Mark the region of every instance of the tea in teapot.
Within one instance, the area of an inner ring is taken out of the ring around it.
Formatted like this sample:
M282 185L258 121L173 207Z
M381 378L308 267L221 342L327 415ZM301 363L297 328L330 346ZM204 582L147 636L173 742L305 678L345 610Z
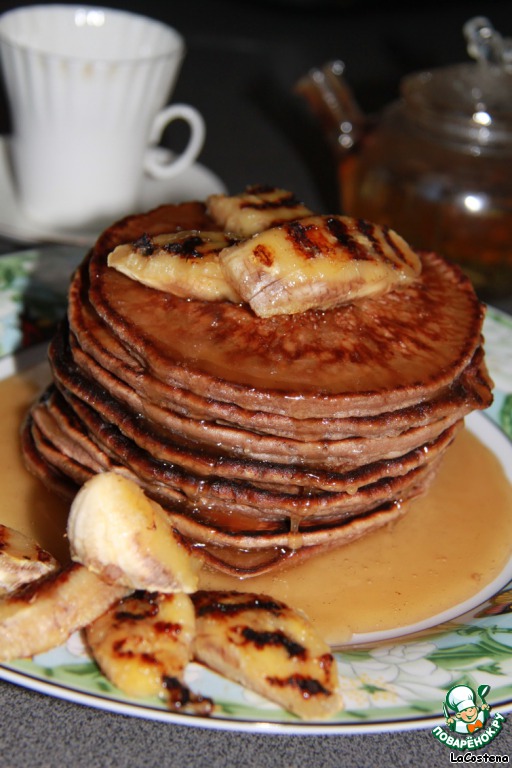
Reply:
M437 251L461 265L482 297L487 299L512 295L512 39L503 39L486 18L476 17L464 25L468 51L475 61L408 75L401 81L401 98L387 107L377 120L365 118L344 80L344 63L336 61L312 71L297 83L296 89L308 102L332 144L339 169L340 206L344 213L390 226L417 248Z

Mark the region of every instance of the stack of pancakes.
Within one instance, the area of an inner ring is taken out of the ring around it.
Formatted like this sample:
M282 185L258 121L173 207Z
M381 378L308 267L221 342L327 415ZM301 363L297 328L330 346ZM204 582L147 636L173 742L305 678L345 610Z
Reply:
M49 347L53 382L31 410L23 429L23 449L27 466L51 488L71 498L83 482L97 472L114 469L133 479L166 509L175 527L209 566L242 576L257 574L341 544L400 517L408 507L407 502L426 490L468 412L489 406L492 396L482 348L483 308L461 271L432 253L422 254L422 274L416 281L383 294L330 310L258 318L246 304L189 300L149 288L107 266L107 255L117 245L153 235L183 230L219 230L201 202L164 207L120 221L105 232L71 279L68 317Z

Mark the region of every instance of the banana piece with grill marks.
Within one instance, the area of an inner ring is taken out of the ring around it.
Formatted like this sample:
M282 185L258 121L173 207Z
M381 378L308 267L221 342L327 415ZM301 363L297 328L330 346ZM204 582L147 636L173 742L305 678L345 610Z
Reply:
M219 262L218 255L221 250L237 241L234 237L215 231L181 231L176 233L153 236L145 235L132 243L118 245L108 256L108 265L132 279L152 288L181 297L209 301L227 300L235 303L240 301L240 296L226 278Z
M421 262L419 257L400 236L390 229L346 216L311 216L270 228L246 240L223 249L218 255L226 276L236 291L258 316L265 317L281 314L294 314L312 309L323 310L385 292L397 286L414 280L421 273Z
M44 550L34 541L20 532L0 523L0 595L16 590L21 585L37 579L57 569L59 565L53 556Z
M211 195L207 200L208 212L225 231L242 238L248 237L289 220L295 220L311 215L312 211L297 199L293 193L283 189L272 187L254 185L247 188L244 193L232 196L220 194Z
M210 215L223 228L225 232L187 230L153 236L146 234L133 242L119 245L108 255L108 265L129 277L147 286L185 298L209 301L230 301L236 303L241 302L241 297L233 285L226 277L219 259L219 252L240 240L284 221L310 215L311 211L296 199L292 193L278 188L255 186L247 189L245 193L235 196L211 195L207 202Z
M328 646L316 633L306 618L279 601L264 595L237 592L199 591L192 596L196 614L196 634L194 644L194 655L197 660L221 674L257 692L302 718L313 720L325 719L341 709L342 701L339 693L336 664Z
M195 631L195 613L190 597L184 593L167 595L156 593L138 592L121 600L86 628L86 638L93 655L105 676L117 687L128 695L136 697L165 696L171 709L199 714L209 714L213 707L211 700L192 693L183 682L184 671L192 656L192 644Z
M74 563L20 587L14 592L0 598L0 662L33 656L61 645L75 631L84 627L95 619L128 592L126 588L106 583L81 565Z
M183 543L178 533L173 529L165 512L157 503L150 500L135 482L115 472L106 472L95 475L82 486L72 502L68 519L67 531L72 559L81 563L109 583L121 585L136 590L156 591L165 593L178 592L194 592L197 588L200 562Z

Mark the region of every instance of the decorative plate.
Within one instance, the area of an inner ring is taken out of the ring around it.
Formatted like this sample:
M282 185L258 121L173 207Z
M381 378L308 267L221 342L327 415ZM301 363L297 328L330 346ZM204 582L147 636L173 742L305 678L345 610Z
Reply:
M475 608L454 619L413 634L360 646L354 645L335 653L345 708L330 721L318 723L303 722L262 698L196 664L189 665L186 681L192 689L215 700L216 713L207 718L169 712L159 699L135 700L123 695L105 679L87 653L79 634L74 634L64 646L34 658L0 666L0 678L46 694L118 713L206 728L272 733L325 734L400 730L445 724L441 707L448 689L461 683L476 689L481 685L491 686L486 702L502 713L512 710L512 584L511 580L497 593ZM0 258L0 349L5 358L0 363L0 375L9 375L14 368L11 355L26 346L49 336L64 311L68 276L83 254L79 249L60 248L33 250ZM489 307L484 328L488 363L496 385L494 404L484 415L476 414L468 420L470 428L490 434L490 444L503 462L503 440L506 444L506 462L510 457L512 434L512 317ZM512 466L505 468L512 483Z

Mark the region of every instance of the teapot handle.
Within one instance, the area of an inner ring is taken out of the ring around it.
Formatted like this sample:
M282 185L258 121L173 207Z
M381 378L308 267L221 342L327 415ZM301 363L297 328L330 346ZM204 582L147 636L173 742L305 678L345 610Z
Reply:
M327 137L334 146L336 152L341 155L352 149L359 141L365 129L366 120L344 78L345 64L339 60L333 60L318 68L313 68L295 84L295 91L305 99L312 111L319 120L322 128Z

